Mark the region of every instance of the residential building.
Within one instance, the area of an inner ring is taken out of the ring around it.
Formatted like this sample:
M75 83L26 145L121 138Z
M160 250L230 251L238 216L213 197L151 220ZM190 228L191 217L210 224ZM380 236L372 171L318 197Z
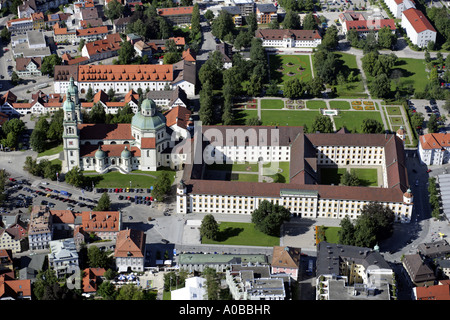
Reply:
M79 257L73 237L68 239L54 240L50 242L50 252L48 255L49 266L54 270L58 278L65 276L69 276L79 271Z
M41 30L45 28L45 16L43 12L39 12L35 13L32 13L31 16L33 23L33 29L36 30Z
M126 272L131 271L142 272L144 271L145 253L145 243L146 235L143 231L134 229L127 229L119 232L117 236L115 249L114 256L116 260L116 267L119 272Z
M385 19L380 15L375 15L365 12L345 11L339 15L339 20L342 25L342 34L346 34L350 30L355 29L360 37L364 38L371 32L375 32L376 35L381 28L388 27L391 31L395 33L396 27L394 19Z
M445 256L450 255L450 246L447 241L444 239L443 240L427 243L422 243L417 246L417 252L422 256L431 259L442 257L447 257Z
M194 63L195 65L196 59L196 54L189 48L188 48L182 52L182 60L183 60Z
M32 209L30 220L30 223L28 231L28 238L30 251L31 250L47 249L51 240L53 235L52 228L52 222L50 213L48 207L44 206L35 205Z
M11 250L5 249L0 249L0 274L2 274L12 272L14 271L13 263L12 254Z
M119 33L117 33L107 35L105 39L102 39L90 42L85 43L83 47L81 52L82 56L88 58L88 62L98 61L113 57L118 55L118 51L120 48L122 40Z
M393 283L394 273L392 269L378 251L368 248L346 245L334 244L323 241L317 245L316 276L317 276L316 300L351 300L355 299L386 300L390 300L390 287Z
M35 58L16 58L16 69L18 76L22 78L32 76L40 76L41 74L41 68L42 60L39 56Z
M300 265L301 257L301 249L299 248L284 246L285 247L278 246L274 246L273 250L271 266L271 274L289 274L295 281L299 280L299 276L301 273Z
M8 90L6 93L1 96L0 97L0 112L1 112L9 116L15 114L17 114L16 113L15 109L11 106L17 101L17 96L15 96L12 92Z
M174 90L148 91L147 98L153 100L157 106L164 109L168 108L170 109L176 106L180 106L182 107L189 108L190 103L185 92L182 88L177 86Z
M450 156L450 140L448 138L446 133L430 133L423 135L419 136L418 154L421 162L426 165L439 165L443 164L448 163Z
M294 48L311 47L316 47L321 44L322 38L317 30L302 30L280 29L257 29L255 32L255 37L261 39L264 47Z
M95 94L92 102L81 102L81 109L90 112L90 111L94 105L100 103L104 108L106 114L116 114L119 110L127 105L132 109L133 113L138 113L138 107L139 95L132 90L127 93L123 101L109 101L109 97L104 91L100 90Z
M276 275L270 275L270 266L245 266L236 264L231 266L231 268L226 270L226 282L232 295L234 300L284 300L286 296L284 281Z
M413 300L450 300L450 284L446 281L441 281L436 285L427 286L421 287L416 287L412 288L412 296Z
M18 6L18 14L19 18L27 16L29 16L33 13L38 12L45 12L51 9L53 9L57 8L61 5L64 5L68 3L68 0L55 0L51 1L39 0L26 0L22 5Z
M74 30L70 30L69 31L67 27L60 27L59 23L55 23L53 27L54 41L57 43L70 43L75 44L77 41L77 32Z
M419 254L412 254L410 255L405 255L402 262L403 266L408 274L413 285L418 286L429 286L435 284L436 277L432 269L424 262Z
M304 134L302 127L282 126L275 127L263 126L242 128L238 126L204 126L194 129L194 139L191 145L185 142L184 147L190 147L189 158L197 160L186 161L182 181L177 188L177 213L202 213L251 214L264 199L287 207L294 216L317 218L334 218L341 219L348 215L352 219L356 219L365 205L372 202L380 202L393 210L396 222L406 223L410 222L413 205L413 195L408 188L403 141L394 134L365 135L344 133L316 134ZM290 162L289 183L274 183L267 187L267 183L216 180L208 179L206 163L235 163L244 161L254 163L272 163L273 170L278 170L277 162ZM380 171L379 187L359 187L324 185L316 175L321 166L340 166L353 165L378 167ZM198 141L204 141L202 146Z
M187 271L190 273L196 271L202 272L206 268L211 268L219 272L224 272L232 266L236 264L241 265L269 265L267 255L263 254L210 254L182 253L178 255L177 267Z
M16 280L12 277L6 274L2 274L4 275L0 275L0 300L31 300L31 280Z
M77 29L76 32L76 40L78 44L82 38L83 39L87 42L92 41L103 39L107 36L108 32L108 27L106 26L101 26L99 27L94 27L83 29Z
M121 215L119 211L85 211L81 213L82 220L81 227L83 231L88 234L95 234L99 238L103 240L116 240L118 234L121 229L122 222Z
M114 19L113 28L113 32L116 33L125 33L127 25L131 22L131 16L127 17L122 17L115 20Z
M272 22L273 21L277 21L278 19L277 9L275 5L271 3L266 3L268 4L256 4L256 11L257 19L258 23L263 24L268 24Z
M239 7L237 6L227 6L225 7L221 7L221 10L228 12L231 16L236 27L241 26L242 26L243 22L243 19L241 11Z
M441 258L436 258L433 260L433 264L436 270L435 273L436 274L438 278L450 279L450 261L448 258L440 257Z
M407 35L413 44L418 46L422 48L427 46L430 41L436 42L437 33L435 29L431 24L425 15L419 10L414 8L410 8L402 12L402 26L405 30Z
M177 141L181 138L182 139L186 139L190 138L191 130L194 124L191 117L192 112L186 108L181 106L177 106L164 113L166 120L166 125L168 129L172 130L172 139L176 139Z
M65 93L66 93L68 88L69 88L71 78L76 79L78 79L78 70L79 66L77 65L56 65L54 71L54 92L58 94Z
M12 225L5 228L7 229L0 229L0 249L10 250L14 253L18 253L22 251L23 243L27 236L27 232L26 228L19 223L16 223Z
M70 233L72 233L75 227L75 217L76 217L72 210L50 210L50 213L52 217L52 222L53 232L58 231L62 231Z
M25 32L34 30L33 23L33 21L31 17L23 17L25 18L20 18L8 20L6 25L8 29L9 32L14 33L21 32Z
M233 54L232 50L232 46L231 46L226 43L220 43L216 45L216 51L219 51L221 54L223 64L223 68L226 69L228 69L232 67L232 54Z
M185 280L185 287L171 291L171 300L206 300L206 279L201 277L190 277Z
M83 273L84 275L82 281L82 289L84 293L95 293L97 290L101 280L106 270L103 268L86 268Z
M247 16L250 14L255 12L255 4L253 0L231 0L231 2L234 6L238 7L240 11L242 16Z
M191 19L193 10L193 6L189 6L185 7L178 7L162 8L158 8L156 13L160 16L164 17L169 22L174 25L189 24L191 23Z
M399 19L402 17L402 12L406 10L411 8L415 8L415 4L413 0L384 0L385 3L391 12L393 14L394 18Z

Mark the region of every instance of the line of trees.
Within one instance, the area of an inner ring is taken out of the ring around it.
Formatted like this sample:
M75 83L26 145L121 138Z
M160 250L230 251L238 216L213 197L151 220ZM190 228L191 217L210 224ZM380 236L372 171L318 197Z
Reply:
M436 185L436 178L434 177L430 177L428 181L429 202L432 210L431 215L433 218L438 219L440 218L440 205L439 196Z

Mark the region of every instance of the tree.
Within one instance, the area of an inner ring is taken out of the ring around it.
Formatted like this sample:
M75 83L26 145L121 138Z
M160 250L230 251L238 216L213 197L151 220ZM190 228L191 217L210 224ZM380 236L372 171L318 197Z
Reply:
M98 201L97 206L92 210L97 211L109 211L111 206L111 201L108 193L104 192Z
M105 123L106 118L106 114L105 110L103 106L99 101L98 103L94 103L94 105L91 110L89 114L89 122L92 123Z
M120 47L118 51L118 63L122 65L127 65L132 63L135 57L136 53L136 52L131 42L127 41L123 41L120 43Z
M19 84L21 79L20 78L16 72L14 70L11 75L11 82L13 85L17 85Z
M54 67L57 65L61 65L62 63L62 58L60 57L56 54L53 54L49 56L45 56L42 61L41 68L41 73L44 74L48 75L53 78L54 72Z
M120 288L118 293L116 297L116 300L144 300L145 296L142 290L139 288L134 284L126 284Z
M365 205L361 210L360 216L356 219L355 228L355 241L353 245L364 247L373 247L378 242L387 238L392 235L395 216L392 210L388 207L376 202Z
M154 189L153 189L152 193L154 197L157 201L161 201L169 194L171 187L171 182L169 174L169 172L165 171L163 171L159 177L157 179L154 185Z
M362 133L366 133L370 134L375 133L383 133L384 129L383 125L378 121L374 119L367 118L362 120L361 129Z
M229 32L233 33L235 26L231 14L224 10L221 10L218 16L213 20L212 25L211 31L214 36L220 39L224 39L224 38Z
M245 125L248 126L261 126L262 124L261 120L256 116L256 117L247 118Z
M177 52L167 52L164 54L163 63L166 64L173 64L181 60L181 53Z
M289 221L291 215L290 211L286 208L277 204L275 204L264 199L259 205L259 207L252 212L252 217L251 221L255 224L255 228L260 231L268 235L279 236L281 226L285 221Z
M346 186L358 186L360 185L360 181L355 173L350 171L350 173L347 169L342 176L341 175L340 184Z
M329 133L333 132L333 125L331 121L330 117L329 117L325 115L317 115L315 119L312 126L311 131L312 133L318 132L325 133Z
M248 25L248 32L252 34L258 29L257 17L255 12L251 12L248 16L245 17L246 24Z
M201 237L204 237L213 240L217 240L218 235L219 231L219 226L217 222L212 214L208 214L203 218L200 229L200 233Z
M428 133L434 133L438 132L438 127L436 114L432 113L429 118L427 125Z
M391 49L396 43L397 39L396 35L392 33L391 29L387 26L385 26L378 31L378 46L382 48L389 49Z
M216 270L210 267L206 267L202 272L202 276L205 277L206 281L206 285L207 295L208 300L219 300L220 284L219 286L220 280L217 274Z
M97 292L97 294L101 296L104 300L115 300L117 293L115 289L115 286L109 281L103 281L99 286Z
M369 86L371 94L376 97L379 98L385 98L389 96L391 92L391 84L390 80L387 75L383 73L384 74L379 74L372 82Z
M204 14L205 19L207 19L210 23L214 18L214 14L209 8Z
M339 240L339 244L348 245L352 245L354 240L354 237L355 229L353 224L348 216L346 216L341 220L340 225L341 229L338 232Z
M303 29L306 30L316 30L318 26L317 25L314 17L312 13L310 12L304 17L303 22Z
M101 251L97 246L93 245L89 247L87 253L89 267L94 268L108 268L111 263L111 258L108 257L109 252L108 254L106 251Z
M322 95L322 91L324 91L326 89L324 84L322 80L318 77L314 77L314 78L310 80L310 81L307 85L307 90L310 95L314 97L321 97Z
M78 52L79 50L80 54L85 44L85 39L84 38L80 39L80 40L78 48Z
M273 79L271 79L265 93L267 97L268 96L278 96L279 92L279 89L277 81Z
M196 39L201 32L200 19L200 12L198 3L195 3L193 9L192 13L191 22L190 38L192 39Z
M56 283L57 283L58 279L57 279L55 271L49 268L50 269L43 270L39 270L37 275L36 277L36 281L34 282L32 287L34 296L39 300L42 300L44 296L47 287L48 287Z
M202 121L203 125L209 125L213 124L214 119L213 104L213 95L212 86L209 80L207 80L203 85L202 89L200 91L200 96L199 100L200 104L199 116L201 121Z
M11 32L7 29L9 28L3 27L2 31L0 33L0 37L4 45L6 45L10 42L11 38Z
M30 145L33 150L39 153L45 150L46 146L47 132L39 130L34 129L30 137Z
M80 187L84 185L84 177L82 172L77 165L75 167L68 171L65 175L65 180L67 183L72 185L76 187Z
M286 9L286 13L284 19L282 23L284 29L300 29L300 21L298 13L294 11Z
M297 77L295 77L285 82L284 89L283 94L284 92L284 96L290 99L295 99L300 98L303 94L304 91L303 84Z
M113 23L113 21L121 16L123 12L124 7L123 6L119 1L115 0L112 0L108 2L108 3L105 7L105 16L111 20Z
M338 31L336 26L334 25L330 25L332 26L328 27L322 40L321 46L322 46L328 50L332 50L336 48L338 44L339 39L338 38Z

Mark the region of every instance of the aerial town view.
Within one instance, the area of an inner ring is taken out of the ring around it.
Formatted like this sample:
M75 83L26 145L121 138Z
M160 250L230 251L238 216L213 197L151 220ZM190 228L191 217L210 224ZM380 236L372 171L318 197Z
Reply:
M450 0L4 0L0 2L0 300L116 301L120 300L183 301L184 306L170 311L179 315L220 316L205 300L228 301L221 314L273 314L270 303L298 300L382 301L397 300L450 300L450 23ZM255 303L244 308L230 308L237 300Z

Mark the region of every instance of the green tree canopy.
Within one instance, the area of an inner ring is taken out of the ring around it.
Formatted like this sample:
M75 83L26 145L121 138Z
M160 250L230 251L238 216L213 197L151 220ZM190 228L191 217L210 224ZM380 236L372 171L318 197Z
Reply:
M268 235L279 236L281 226L285 221L289 221L291 215L290 211L286 208L277 204L275 204L264 199L259 205L259 207L252 212L252 217L251 221L255 224L255 228L260 231Z
M217 222L212 214L208 214L203 218L200 229L200 233L201 237L204 237L212 240L216 240L218 235L219 230L219 226Z
M98 201L98 202L97 206L92 210L96 211L109 211L111 206L111 201L108 193L104 192Z
M382 124L378 121L374 119L368 118L364 119L363 119L361 126L361 129L362 133L366 133L370 134L375 133L382 133L384 132L384 128Z
M161 201L170 193L171 187L171 182L169 174L169 172L165 171L163 171L159 177L157 179L155 183L154 188L152 192L153 196L158 200L156 201Z
M333 132L333 125L329 116L323 115L317 115L315 119L312 126L311 131L312 133L318 132L325 133L329 133Z

